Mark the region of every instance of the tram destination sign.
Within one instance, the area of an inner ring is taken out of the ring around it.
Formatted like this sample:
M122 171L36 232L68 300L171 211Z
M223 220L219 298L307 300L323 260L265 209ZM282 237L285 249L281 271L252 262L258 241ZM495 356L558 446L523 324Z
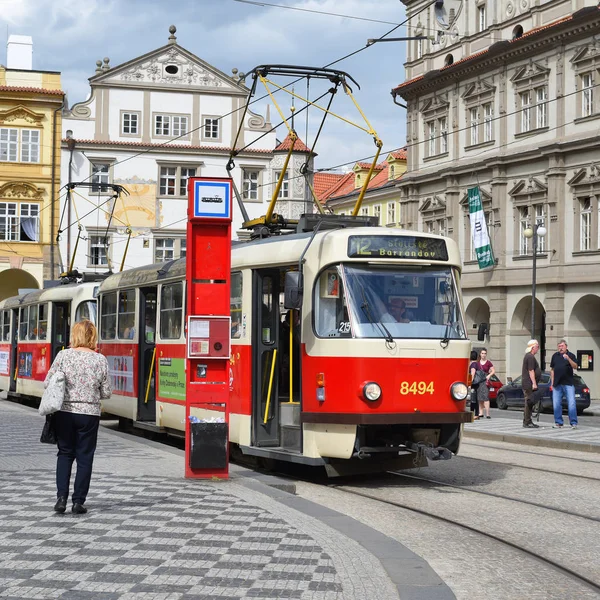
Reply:
M422 260L448 260L448 253L445 240L415 236L354 235L349 237L348 244L348 258L368 258L391 259L400 258Z

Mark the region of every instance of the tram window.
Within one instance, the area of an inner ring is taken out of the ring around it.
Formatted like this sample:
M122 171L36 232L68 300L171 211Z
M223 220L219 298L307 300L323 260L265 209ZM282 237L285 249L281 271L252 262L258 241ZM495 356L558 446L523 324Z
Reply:
M241 272L233 272L231 275L231 297L230 301L231 323L231 338L237 339L242 337L242 282L243 280Z
M96 301L84 301L79 304L76 310L75 321L76 322L87 319L96 325L97 311L97 305Z
M19 324L19 340L27 340L29 313L29 307L20 307Z
M2 312L2 341L10 341L10 311L6 310Z
M117 294L114 292L102 296L101 303L101 335L102 339L107 340L115 339L116 331Z
M274 309L273 302L273 279L270 277L264 277L262 281L262 324L261 322L262 330L261 335L263 344L271 344L275 343L275 328L279 323L279 308Z
M339 268L328 267L320 276L315 291L315 327L317 335L324 337L351 337L351 329L347 310L345 305L343 283Z
M48 320L48 304L44 303L39 305L38 310L38 315L37 336L39 340L47 340Z
M174 283L176 284L163 285L161 291L160 329L160 334L162 339L179 339L182 331L183 303L183 283Z
M134 322L135 324L136 296L136 290L119 291L118 330L118 335L119 339L133 339L135 336Z
M29 306L29 314L28 335L28 339L32 340L36 340L38 331L37 330L37 306Z

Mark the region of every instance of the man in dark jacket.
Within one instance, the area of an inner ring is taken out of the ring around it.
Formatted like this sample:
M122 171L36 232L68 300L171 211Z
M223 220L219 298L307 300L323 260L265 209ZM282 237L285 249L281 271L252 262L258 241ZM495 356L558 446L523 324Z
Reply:
M524 392L524 412L523 427L532 428L538 428L538 425L533 423L531 416L532 408L538 400L538 383L541 378L541 370L535 355L539 350L539 342L533 339L528 342L522 366L522 388Z
M551 357L550 367L554 417L555 423L554 428L563 428L562 403L563 395L567 397L569 421L572 428L577 428L578 423L575 396L574 377L573 370L577 368L576 358L575 355L568 351L566 342L563 338L558 344L558 351Z

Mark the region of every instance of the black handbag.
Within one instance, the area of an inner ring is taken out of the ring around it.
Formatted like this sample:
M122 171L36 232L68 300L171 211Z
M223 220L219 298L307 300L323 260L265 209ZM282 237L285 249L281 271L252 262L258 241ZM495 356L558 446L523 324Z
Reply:
M486 372L481 369L477 369L474 377L472 383L473 386L477 386L482 383L485 382L487 376Z
M57 438L54 426L53 414L48 414L46 418L40 439L40 442L43 443L57 445Z

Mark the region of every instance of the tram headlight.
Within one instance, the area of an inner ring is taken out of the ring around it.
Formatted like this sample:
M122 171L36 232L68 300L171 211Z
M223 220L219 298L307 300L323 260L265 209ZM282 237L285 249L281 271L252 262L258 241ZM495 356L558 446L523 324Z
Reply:
M378 400L381 396L381 387L377 383L373 382L367 382L363 387L363 397L367 400L372 402Z
M451 393L452 397L456 400L461 401L466 399L468 394L468 389L465 383L461 382L454 382L451 387Z

